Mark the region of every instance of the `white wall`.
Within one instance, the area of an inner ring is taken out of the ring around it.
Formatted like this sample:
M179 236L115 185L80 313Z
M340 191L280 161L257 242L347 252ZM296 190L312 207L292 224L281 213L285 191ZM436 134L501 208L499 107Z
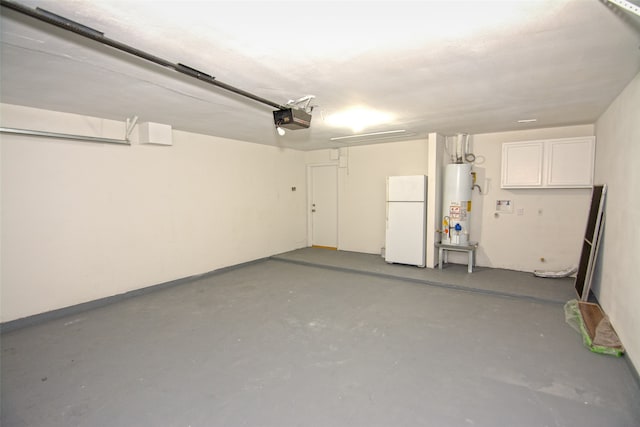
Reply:
M471 149L477 157L473 170L477 172L477 182L482 188L483 194L473 190L470 240L479 242L477 265L523 271L544 270L560 270L578 264L587 219L591 193L591 189L500 189L502 142L521 141L594 135L593 125L565 127L472 135ZM495 215L496 200L512 200L515 213ZM450 262L466 263L466 254L450 253ZM517 208L524 208L524 216L516 215Z
M347 167L339 168L338 177L338 246L340 250L379 254L385 243L386 189L386 176L428 174L428 143L427 139L404 142L386 143L355 147L340 150L348 157ZM305 160L307 164L330 162L330 150L318 150L305 153Z
M565 127L474 135L471 146L478 159L474 167L484 194L474 191L471 230L471 239L480 242L477 260L478 265L524 271L543 270L558 270L577 265L584 233L590 200L590 189L500 190L501 156L501 144L505 142L595 135L593 125ZM379 253L384 244L385 216L385 177L391 175L429 174L429 141L422 140L402 143L389 143L348 148L348 168L339 168L339 239L339 249L368 253ZM524 215L501 215L495 219L495 201L503 199L512 200L516 208L524 208ZM305 153L306 164L331 162L329 149ZM466 263L466 254L450 253L450 262ZM542 208L542 215L537 214Z
M304 153L267 146L173 131L174 145L169 147L145 145L122 146L1 134L2 221L1 254L1 318L3 322L237 264L306 246ZM117 138L124 138L124 124L112 121L8 105L1 105L2 126Z
M629 357L637 369L640 369L640 193L638 186L640 181L640 168L638 164L640 157L640 76L639 73L598 120L596 124L597 147L596 152L596 179L598 183L607 184L606 221L594 278L593 289L603 309L610 318L627 351Z

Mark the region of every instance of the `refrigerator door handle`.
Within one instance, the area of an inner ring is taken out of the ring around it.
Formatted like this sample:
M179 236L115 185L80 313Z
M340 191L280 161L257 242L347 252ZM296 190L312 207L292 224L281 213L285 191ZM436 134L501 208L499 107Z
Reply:
M388 231L389 225L389 202L388 202L386 203L385 204L386 209L385 218L385 222L386 228Z

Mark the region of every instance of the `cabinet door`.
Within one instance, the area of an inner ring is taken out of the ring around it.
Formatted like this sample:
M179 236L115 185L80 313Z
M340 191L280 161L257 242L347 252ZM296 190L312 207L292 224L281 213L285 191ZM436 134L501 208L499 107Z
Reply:
M535 141L531 142L526 142L504 143L502 147L502 163L501 186L505 188L542 187L543 183L542 179L543 175L542 171L543 163L544 141Z
M547 169L547 186L554 187L574 188L579 187L590 187L593 183L595 137L585 137L583 138L572 138L547 141L546 157Z

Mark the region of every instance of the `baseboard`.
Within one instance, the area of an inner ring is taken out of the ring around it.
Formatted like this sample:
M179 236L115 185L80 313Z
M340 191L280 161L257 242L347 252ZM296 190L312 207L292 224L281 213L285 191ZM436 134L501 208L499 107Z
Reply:
M638 387L640 388L640 375L638 371L634 365L631 359L629 358L627 353L625 353L623 357L626 361L631 375L634 379Z
M13 331L68 316L72 316L85 311L101 307L128 299L134 297L169 288L187 283L204 278L220 274L231 270L266 261L270 257L266 257L226 267L195 275L177 279L129 291L124 293L106 297L74 305L5 322L0 323L0 334Z

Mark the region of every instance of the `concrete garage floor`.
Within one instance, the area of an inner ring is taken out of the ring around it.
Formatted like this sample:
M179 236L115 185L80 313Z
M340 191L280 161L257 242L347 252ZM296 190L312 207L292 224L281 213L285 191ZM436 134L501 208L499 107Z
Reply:
M530 274L481 269L468 276L464 266L451 266L441 272L386 264L379 256L305 249L225 271L76 314L4 333L2 337L2 426L532 426L640 426L640 389L624 358L599 355L585 350L577 333L565 323L562 302L573 297L571 281L531 280Z
M528 299L543 302L555 302L563 304L576 297L573 278L549 279L539 278L531 274L508 270L475 267L472 274L467 273L467 264L445 264L442 270L386 263L380 255L367 254L343 251L325 250L314 248L305 248L275 256L274 259L307 265L319 266L346 271L392 278L400 278L430 285L469 291Z

